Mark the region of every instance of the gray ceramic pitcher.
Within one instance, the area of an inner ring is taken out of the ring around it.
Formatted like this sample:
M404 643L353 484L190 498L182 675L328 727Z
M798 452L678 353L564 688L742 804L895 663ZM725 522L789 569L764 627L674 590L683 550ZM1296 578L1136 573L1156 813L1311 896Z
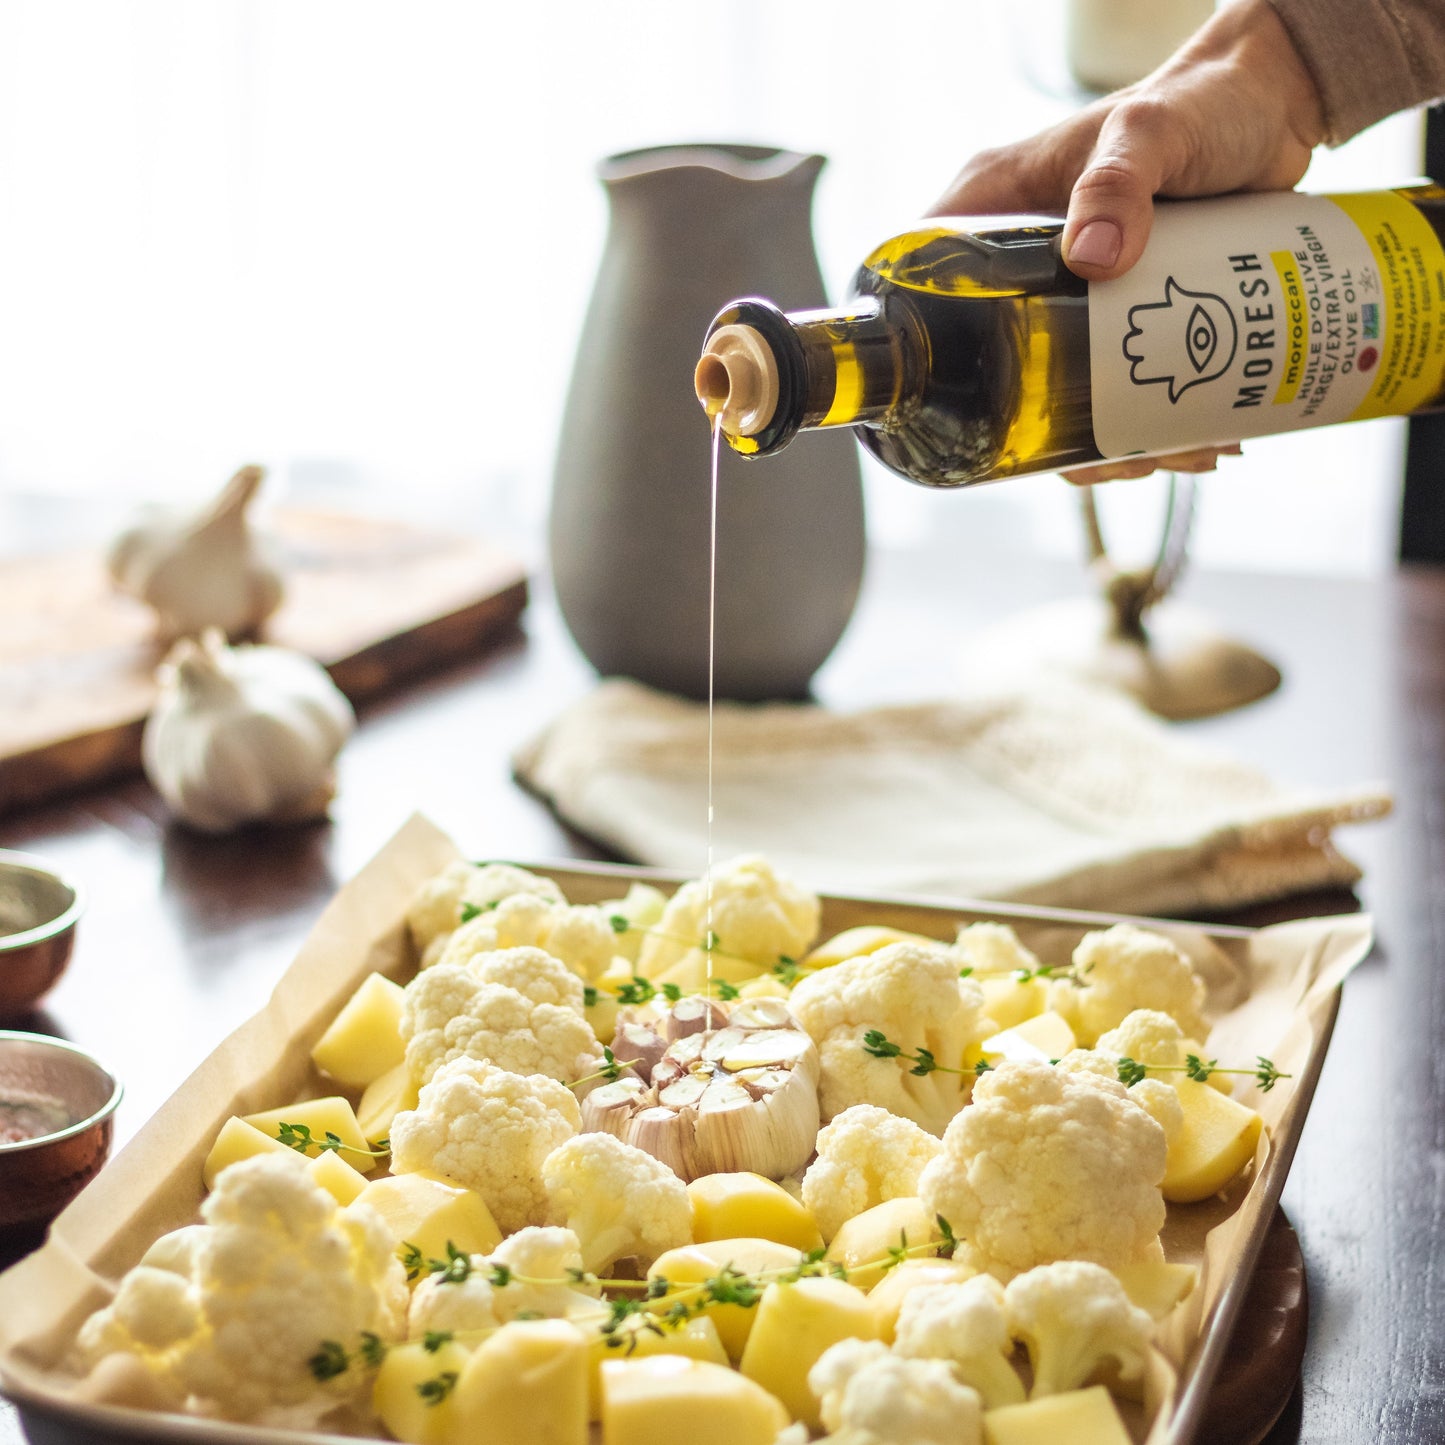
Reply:
M550 521L551 560L561 610L577 645L602 675L624 675L675 693L704 698L707 691L711 434L691 382L706 327L716 311L738 295L763 295L788 310L823 306L826 298L811 236L811 195L824 158L749 145L658 147L611 157L599 169L612 206L609 234L579 347L556 462ZM846 627L858 593L865 556L860 466L851 432L811 434L776 457L748 462L722 447L718 510L716 688L718 697L746 700L801 697Z

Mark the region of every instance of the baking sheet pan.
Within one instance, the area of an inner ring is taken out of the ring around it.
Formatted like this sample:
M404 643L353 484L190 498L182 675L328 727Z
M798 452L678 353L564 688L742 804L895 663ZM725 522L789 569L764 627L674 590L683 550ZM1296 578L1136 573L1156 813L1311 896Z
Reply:
M77 1400L64 1361L81 1321L108 1301L114 1283L159 1234L194 1220L202 1197L201 1162L226 1117L329 1091L310 1062L309 1049L359 982L372 970L403 981L414 967L405 931L405 906L418 886L461 854L453 841L424 819L414 817L332 901L262 1011L242 1025L213 1053L56 1222L45 1246L0 1277L0 1387L16 1402L35 1445L87 1445L126 1440L332 1445L355 1437L147 1413ZM1288 1075L1268 1094L1244 1091L1268 1124L1251 1172L1221 1197L1192 1206L1170 1206L1164 1237L1168 1256L1200 1263L1201 1284L1167 1323L1150 1386L1154 1419L1135 1433L1149 1445L1192 1445L1300 1137L1338 1007L1341 982L1371 948L1370 922L1361 914L1249 930L1140 920L1175 939L1207 981L1212 1028L1207 1050L1225 1061L1268 1055ZM990 903L828 896L823 899L822 937L858 923L880 923L951 940L960 924L982 920L1008 921L1044 961L1064 962L1083 932L1122 920L1115 916ZM522 864L556 879L572 902L588 903L618 896L639 879L670 890L683 876L607 864Z

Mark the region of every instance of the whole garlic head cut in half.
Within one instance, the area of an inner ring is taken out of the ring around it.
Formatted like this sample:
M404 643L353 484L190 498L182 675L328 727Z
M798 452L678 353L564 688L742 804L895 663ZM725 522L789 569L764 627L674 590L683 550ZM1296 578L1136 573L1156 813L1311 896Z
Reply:
M171 509L153 509L113 540L107 559L108 571L118 590L135 597L155 610L161 635L170 638L195 634L214 626L233 638L251 633L279 607L283 592L280 572L247 522L246 512L264 477L264 469L247 465L233 476L216 499L200 513L180 514Z
M272 646L227 647L219 630L210 630L199 643L187 638L176 644L159 670L159 696L145 727L141 748L146 776L178 817L206 832L224 832L253 821L294 821L323 815L334 792L334 759L356 723L352 707L320 665L297 652Z
M815 1044L779 999L761 998L734 1004L730 1011L699 998L684 998L654 1026L666 1047L639 1064L644 1071L592 1090L582 1101L583 1130L609 1133L667 1163L685 1182L713 1173L748 1171L776 1179L799 1171L813 1152L820 1121L818 1094L819 1062ZM638 1038L622 1019L613 1049L618 1061L639 1059Z

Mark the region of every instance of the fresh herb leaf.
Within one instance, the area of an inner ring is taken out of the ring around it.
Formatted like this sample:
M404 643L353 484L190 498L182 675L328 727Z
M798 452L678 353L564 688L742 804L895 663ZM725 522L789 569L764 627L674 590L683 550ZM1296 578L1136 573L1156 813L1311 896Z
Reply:
M439 1276L439 1283L463 1283L469 1278L472 1271L472 1262L469 1254L457 1248L452 1241L448 1240L446 1245L447 1261L435 1260L429 1261L431 1272Z
M938 1251L939 1256L945 1258L953 1258L961 1242L945 1217L941 1213L935 1215L935 1223L942 1241Z
M642 1005L652 1000L656 995L657 990L650 980L635 974L630 981L617 989L616 994L619 1004L626 1005Z
M436 1377L417 1384L415 1389L420 1398L429 1406L434 1407L445 1401L455 1388L458 1378L458 1371L445 1371Z
M454 1339L454 1332L443 1330L429 1330L423 1334L421 1342L424 1350L429 1353L436 1353L445 1345Z
M967 1071L939 1063L932 1051L921 1047L913 1051L906 1050L900 1045L886 1037L880 1030L872 1029L865 1032L862 1042L864 1051L874 1057L885 1059L899 1059L911 1065L909 1073L918 1076L926 1076L934 1072L942 1072L961 1075L967 1072L978 1072L977 1068Z
M1117 1069L1118 1080L1127 1087L1131 1087L1144 1079L1148 1071L1146 1066L1128 1057L1121 1057L1118 1062Z
M343 1345L334 1340L324 1340L316 1354L310 1357L307 1362L310 1371L315 1379L323 1382L338 1377L349 1369L350 1359Z
M901 1046L889 1040L880 1030L873 1029L865 1032L863 1039L863 1046L866 1053L879 1058L898 1058L902 1052Z

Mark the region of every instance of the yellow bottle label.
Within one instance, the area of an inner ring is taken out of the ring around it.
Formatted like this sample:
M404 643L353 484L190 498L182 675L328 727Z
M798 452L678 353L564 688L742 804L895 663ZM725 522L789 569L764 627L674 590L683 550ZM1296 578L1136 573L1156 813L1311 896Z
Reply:
M1408 413L1433 403L1445 385L1445 250L1419 209L1395 192L1326 196L1286 193L1159 205L1149 244L1139 264L1117 281L1090 286L1089 303L1092 402L1096 444L1105 456L1177 450L1359 418Z

